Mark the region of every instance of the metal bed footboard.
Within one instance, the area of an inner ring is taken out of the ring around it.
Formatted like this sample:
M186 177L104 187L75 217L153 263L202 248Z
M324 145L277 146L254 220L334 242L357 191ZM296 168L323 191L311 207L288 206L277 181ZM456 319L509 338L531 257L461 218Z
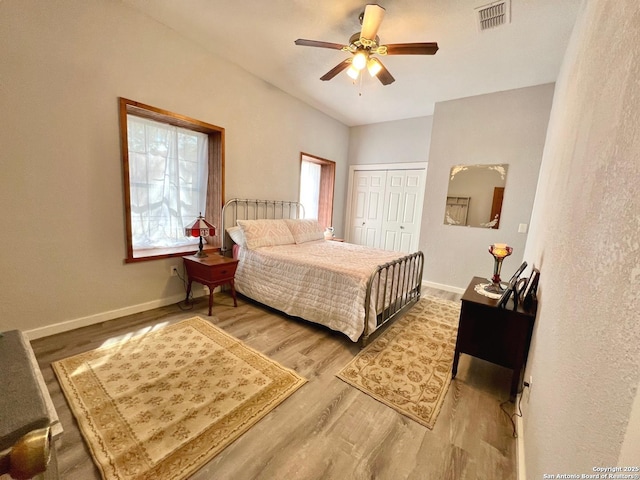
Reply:
M415 252L379 266L373 272L368 281L365 300L364 332L360 338L361 347L365 346L372 335L381 327L402 314L414 305L420 299L424 260L423 252ZM236 225L238 220L304 218L304 208L302 204L296 201L263 200L234 198L226 202L222 210L222 227L223 235L221 251L222 255L230 255L232 242L226 231L227 227ZM373 329L370 325L369 319L374 313L376 317L376 324ZM374 305L374 312L371 312L371 305Z
M365 318L364 331L361 338L361 347L366 346L370 336L385 324L408 310L420 299L424 260L424 254L419 251L379 266L370 277L367 287L365 302ZM369 318L371 314L375 314L376 324L375 328L371 329ZM370 311L373 304L375 311Z

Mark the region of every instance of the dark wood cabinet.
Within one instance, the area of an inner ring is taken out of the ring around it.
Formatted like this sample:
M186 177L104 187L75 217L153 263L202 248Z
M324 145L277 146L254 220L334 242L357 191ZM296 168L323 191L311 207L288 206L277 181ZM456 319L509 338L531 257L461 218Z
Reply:
M217 254L210 254L205 257L187 256L183 257L188 279L188 283L186 297L186 302L188 302L191 290L192 282L195 281L207 286L209 289L209 309L208 313L211 317L213 302L213 292L215 287L227 284L229 285L234 302L234 306L237 306L236 294L234 284L234 277L238 262L237 259L228 258Z
M513 299L509 300L505 308L497 307L498 301L477 293L474 287L478 284L487 282L486 278L474 277L467 288L462 298L462 302L452 375L456 376L459 358L462 353L466 354L509 368L513 370L510 392L511 400L516 397L527 357L535 319L535 311L524 309L520 303L517 309L513 310Z

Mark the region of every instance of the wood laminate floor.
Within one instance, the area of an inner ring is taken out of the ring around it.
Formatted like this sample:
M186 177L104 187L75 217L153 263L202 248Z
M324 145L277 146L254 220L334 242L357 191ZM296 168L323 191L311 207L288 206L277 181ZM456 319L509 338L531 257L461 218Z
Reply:
M194 480L224 479L235 480L266 479L272 480L333 479L425 480L470 479L505 480L516 479L516 446L511 419L501 409L500 404L509 397L511 371L465 355L461 356L457 378L452 381L434 429L430 430L341 381L334 375L360 351L347 337L310 323L290 318L239 296L237 309L228 293L216 293L212 318L207 316L208 303L205 297L196 299L191 310L183 310L184 304L168 306L32 341L32 346L65 432L58 446L58 463L61 478L65 480L89 480L101 478L50 366L51 362L101 346L104 342L142 331L150 326L166 324L197 315L207 319L247 344L307 378L309 382L192 476ZM424 293L459 301L459 295L427 288ZM515 406L508 402L504 407L512 414Z

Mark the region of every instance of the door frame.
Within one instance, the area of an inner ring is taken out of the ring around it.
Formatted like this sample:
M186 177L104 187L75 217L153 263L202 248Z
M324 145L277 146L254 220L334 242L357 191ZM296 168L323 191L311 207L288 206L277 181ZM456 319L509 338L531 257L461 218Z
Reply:
M428 162L408 162L404 163L365 164L349 165L348 186L345 222L343 227L345 234L345 238L347 242L351 242L351 236L350 227L352 219L352 199L353 179L355 171L398 170L418 170L423 169L425 172L424 178L425 180L419 204L419 210L417 216L420 220L417 231L418 239L420 239L422 214L424 199L424 195L426 187L427 171Z

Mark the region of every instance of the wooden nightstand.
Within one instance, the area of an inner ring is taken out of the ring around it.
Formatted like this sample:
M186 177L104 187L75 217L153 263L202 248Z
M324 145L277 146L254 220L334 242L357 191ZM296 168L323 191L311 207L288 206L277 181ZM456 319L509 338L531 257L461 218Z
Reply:
M183 257L188 279L188 284L185 302L188 302L191 290L191 286L193 281L206 285L209 289L209 310L208 315L212 316L213 296L214 287L229 284L234 302L234 307L237 307L237 302L234 284L234 278L238 260L222 256L216 253L211 253L205 257L187 256Z
M475 290L475 285L488 282L485 278L473 277L461 300L462 303L452 371L452 378L456 376L460 354L463 353L506 367L513 370L510 392L511 400L516 397L527 358L535 320L535 310L526 310L519 304L517 309L513 310L513 300L509 300L505 309L497 306L498 301L479 294Z

